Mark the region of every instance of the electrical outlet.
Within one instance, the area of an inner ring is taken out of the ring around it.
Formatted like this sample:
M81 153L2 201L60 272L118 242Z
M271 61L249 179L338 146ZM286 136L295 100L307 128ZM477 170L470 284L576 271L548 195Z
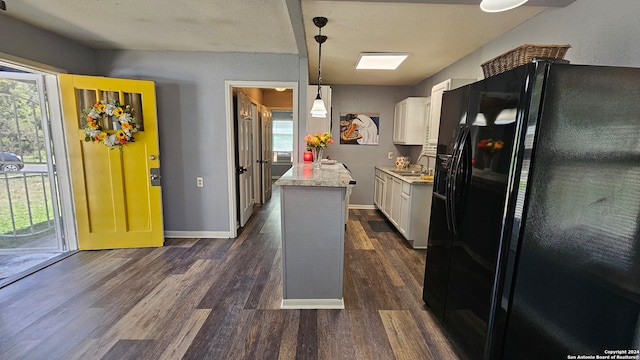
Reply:
M388 152L388 159L393 159L393 152Z
M200 188L202 188L204 186L203 182L203 178L201 177L197 177L196 180L196 186Z

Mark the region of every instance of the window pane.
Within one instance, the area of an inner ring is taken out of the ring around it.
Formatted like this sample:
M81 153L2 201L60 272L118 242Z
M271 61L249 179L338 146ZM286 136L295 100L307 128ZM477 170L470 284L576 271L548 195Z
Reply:
M289 152L293 151L293 121L286 121L274 120L272 125L273 133L273 151Z

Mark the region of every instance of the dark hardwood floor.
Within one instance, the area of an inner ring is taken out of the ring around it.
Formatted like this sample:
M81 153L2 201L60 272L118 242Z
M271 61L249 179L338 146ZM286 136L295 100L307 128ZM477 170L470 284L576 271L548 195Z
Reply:
M421 298L425 251L413 250L398 233L385 226L383 217L376 210L351 210L346 230L344 292L345 310L279 310L282 288L281 275L280 222L279 199L277 190L272 201L258 210L237 239L167 239L165 248L137 249L80 252L0 290L0 359L354 359L457 359L437 320L426 310Z

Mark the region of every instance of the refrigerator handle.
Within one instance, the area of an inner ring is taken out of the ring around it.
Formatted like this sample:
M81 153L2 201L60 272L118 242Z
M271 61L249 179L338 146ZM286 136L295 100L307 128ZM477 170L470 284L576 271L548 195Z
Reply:
M449 167L447 170L445 185L445 213L447 222L447 226L449 231L453 231L452 226L450 211L450 206L449 202L451 197L451 182L450 180L452 175L451 175L454 159L455 159L453 154L451 158L450 157Z
M455 215L454 209L455 205L455 186L457 174L457 170L459 165L461 152L462 142L465 133L465 129L464 127L460 129L455 142L452 155L450 159L446 180L445 205L445 210L447 221L448 229L457 235L454 219Z
M458 182L461 171L463 176L465 176L465 183L466 185L468 172L466 166L468 154L468 144L470 141L470 131L468 127L465 127L462 132L461 137L459 140L459 148L455 162L453 173L451 197L450 202L450 213L452 229L454 235L458 235L458 221L457 217L458 211L456 207L456 199L464 194L464 188L460 187Z

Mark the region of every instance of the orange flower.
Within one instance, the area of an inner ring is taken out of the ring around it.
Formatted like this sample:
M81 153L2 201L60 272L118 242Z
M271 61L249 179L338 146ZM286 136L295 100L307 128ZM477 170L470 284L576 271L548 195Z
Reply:
M121 127L124 129L129 130L133 130L133 127L131 123L127 122L121 122Z
M328 144L333 144L332 136L328 131L323 133L318 133L314 135L309 134L304 137L304 141L306 142L308 151L312 148L326 148Z

